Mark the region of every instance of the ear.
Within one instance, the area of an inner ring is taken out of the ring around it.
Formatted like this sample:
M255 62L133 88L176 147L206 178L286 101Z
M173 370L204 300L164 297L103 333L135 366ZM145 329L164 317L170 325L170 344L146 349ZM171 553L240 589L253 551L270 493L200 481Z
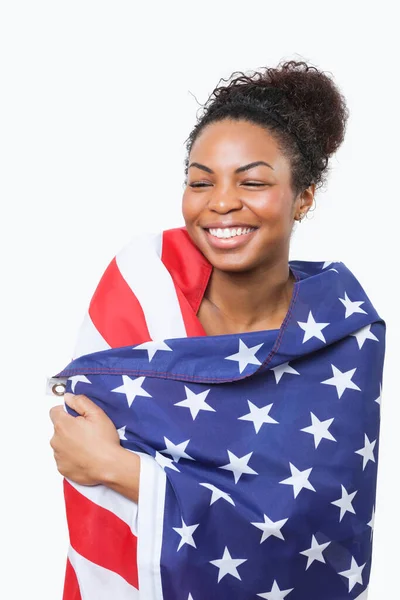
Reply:
M297 197L294 204L294 218L297 219L300 214L305 216L308 211L311 207L314 201L315 189L316 186L314 182L304 190Z

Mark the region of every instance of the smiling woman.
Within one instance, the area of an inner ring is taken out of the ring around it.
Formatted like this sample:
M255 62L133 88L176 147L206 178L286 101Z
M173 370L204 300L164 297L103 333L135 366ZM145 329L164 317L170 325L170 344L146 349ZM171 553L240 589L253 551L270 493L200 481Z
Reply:
M329 158L343 141L348 114L344 98L330 76L303 62L291 61L248 75L242 73L214 90L188 139L182 209L185 226L135 238L110 262L95 291L78 337L73 361L53 378L66 386L65 404L51 409L55 432L51 442L59 471L63 475L70 540L64 600L98 600L115 597L121 600L249 600L256 597L279 600L289 595L294 600L366 600L371 565L382 377L385 348L385 326L356 277L340 262L288 261L294 221L301 221L311 207L317 189L325 183Z
M343 141L348 112L343 96L325 74L306 64L289 61L277 69L269 68L248 77L242 73L228 84L215 88L204 107L204 112L188 138L186 164L186 187L183 197L183 213L187 231L194 243L215 268L197 315L208 334L280 327L288 308L295 281L288 264L290 238L295 220L302 221L313 202L316 188L323 185L329 157Z

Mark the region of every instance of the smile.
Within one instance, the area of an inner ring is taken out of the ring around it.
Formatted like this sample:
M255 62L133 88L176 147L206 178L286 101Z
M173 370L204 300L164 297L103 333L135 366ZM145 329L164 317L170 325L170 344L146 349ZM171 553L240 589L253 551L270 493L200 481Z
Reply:
M247 234L255 230L255 228L249 227L245 228L239 227L237 228L228 228L208 229L209 233L213 236L220 239L227 239L238 236Z
M204 229L207 241L209 245L216 249L235 249L248 243L251 238L256 234L257 228L249 227L232 227L228 228L218 228Z

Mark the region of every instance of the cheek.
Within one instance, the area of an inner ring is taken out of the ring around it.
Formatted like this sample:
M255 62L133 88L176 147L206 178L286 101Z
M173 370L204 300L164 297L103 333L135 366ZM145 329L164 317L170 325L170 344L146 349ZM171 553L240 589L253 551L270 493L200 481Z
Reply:
M290 220L291 214L291 208L290 204L287 200L285 201L278 195L270 195L261 202L253 205L253 211L258 214L261 219L266 222L278 226L283 226L286 222Z
M201 211L202 205L200 201L187 193L184 193L182 200L182 213L185 221L191 222L197 218Z
M278 202L272 199L268 199L259 206L254 208L254 212L258 212L261 219L267 223L275 223L281 220L283 216L282 211L282 205Z

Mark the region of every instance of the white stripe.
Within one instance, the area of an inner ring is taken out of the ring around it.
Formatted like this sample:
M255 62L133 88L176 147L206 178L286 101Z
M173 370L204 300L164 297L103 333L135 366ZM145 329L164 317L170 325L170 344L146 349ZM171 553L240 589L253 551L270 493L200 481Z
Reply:
M79 330L73 354L73 360L81 356L95 352L110 349L110 345L105 340L95 326L88 312L86 314Z
M68 555L69 559L75 571L78 581L82 600L109 600L113 598L120 600L139 600L139 591L128 583L118 574L105 568L95 564L81 556L70 545Z
M160 564L163 528L166 480L164 471L153 457L146 454L138 453L140 457L140 476L138 522L138 572L140 595L141 600L163 600Z
M161 340L182 337L186 337L186 331L174 284L171 276L161 260L162 244L162 233L158 234L144 234L135 238L117 254L116 261L121 274L134 293L144 313L147 326L152 340Z
M108 510L113 513L128 525L132 531L133 535L137 536L137 525L138 505L134 502L123 496L117 492L103 485L89 486L84 486L76 483L66 478L69 484L74 487L77 491L92 502L103 508Z
M360 595L355 598L355 600L367 600L368 594L368 586Z

